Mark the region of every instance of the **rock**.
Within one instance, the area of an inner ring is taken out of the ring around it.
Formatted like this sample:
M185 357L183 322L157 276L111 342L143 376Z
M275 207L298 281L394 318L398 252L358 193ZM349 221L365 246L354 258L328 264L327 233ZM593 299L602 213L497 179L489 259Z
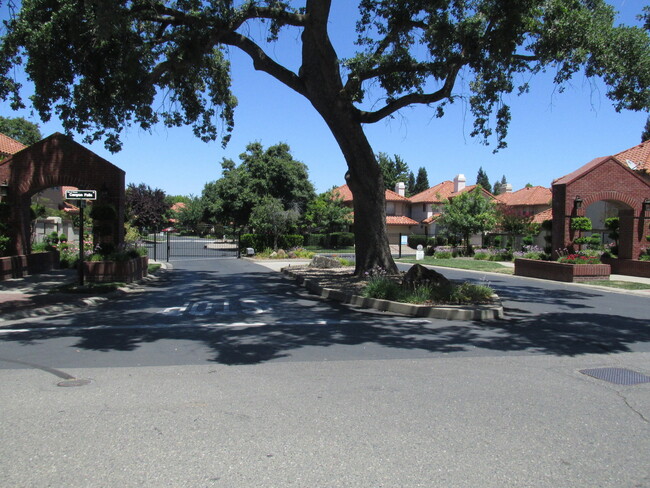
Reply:
M340 263L337 259L325 256L315 255L310 264L310 267L325 269L342 267Z
M286 252L282 249L279 249L277 252L277 257L280 259L285 259L287 256Z
M288 258L293 259L297 258L297 254L295 252L291 251L288 254Z
M451 284L449 280L441 274L434 270L429 269L419 264L414 264L403 277L402 284L404 286L413 289L425 284L441 288L450 288Z

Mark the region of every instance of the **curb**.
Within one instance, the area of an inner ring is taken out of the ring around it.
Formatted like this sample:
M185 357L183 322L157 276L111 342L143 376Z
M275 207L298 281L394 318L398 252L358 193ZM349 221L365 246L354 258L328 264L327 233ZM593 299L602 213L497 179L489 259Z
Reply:
M104 295L98 296L79 298L69 303L61 304L56 304L35 308L30 308L7 313L0 317L0 322L18 320L28 318L33 318L63 313L100 305L106 302L111 298L126 295L136 290L142 289L145 282L157 281L160 277L160 274L165 272L170 269L174 269L172 265L168 263L159 263L162 264L159 272L154 275L149 274L141 280L136 283L132 283L119 288L115 291Z
M449 320L479 321L498 320L504 318L504 312L498 296L493 294L492 304L468 306L459 305L435 306L409 304L379 299L368 298L320 286L315 280L307 279L295 273L289 268L284 268L280 271L286 276L294 280L300 285L304 286L308 291L323 298L333 300L361 308L372 309L383 312L389 312L413 317L430 318Z

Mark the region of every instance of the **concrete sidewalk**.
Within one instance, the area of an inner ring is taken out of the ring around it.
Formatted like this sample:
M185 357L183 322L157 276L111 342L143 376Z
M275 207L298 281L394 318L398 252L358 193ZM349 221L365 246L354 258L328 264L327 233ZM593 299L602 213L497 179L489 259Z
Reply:
M78 275L75 269L59 269L22 278L0 281L0 322L4 320L15 320L23 318L55 314L103 303L116 294L123 293L134 287L139 287L138 283L132 284L113 292L103 295L56 292L55 290L64 285L78 283ZM167 263L158 263L162 265L163 269L172 267ZM152 279L153 275L149 275L145 280ZM150 264L157 263L150 261Z

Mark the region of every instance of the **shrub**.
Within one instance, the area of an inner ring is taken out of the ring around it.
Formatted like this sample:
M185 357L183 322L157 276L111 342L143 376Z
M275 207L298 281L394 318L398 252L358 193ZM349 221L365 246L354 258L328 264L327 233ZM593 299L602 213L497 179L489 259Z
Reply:
M362 293L364 297L397 301L402 294L402 288L398 283L385 276L375 276L370 278L368 284Z
M591 220L587 217L572 217L570 226L572 230L585 231L592 230L592 224Z
M302 246L304 239L302 235L279 235L278 238L278 246L281 248L293 248Z
M436 259L449 259L453 257L453 255L452 248L447 246L439 246L434 248L434 252L433 257Z
M307 236L307 241L306 245L311 246L326 247L327 238L327 234L311 234Z
M329 234L329 247L335 249L345 247L350 247L354 246L355 241L354 234L349 232L337 232Z
M0 256L4 256L7 251L9 246L10 239L9 237L4 235L0 235Z
M451 303L465 304L468 303L486 303L490 301L493 291L489 286L483 285L478 285L467 282L465 282L460 285L453 287L449 299Z
M428 240L427 236L421 235L409 235L408 238L408 246L413 249L417 249L418 245L420 245L424 248L427 244Z
M474 255L474 259L477 260L489 260L491 256L491 251L488 249L476 249Z

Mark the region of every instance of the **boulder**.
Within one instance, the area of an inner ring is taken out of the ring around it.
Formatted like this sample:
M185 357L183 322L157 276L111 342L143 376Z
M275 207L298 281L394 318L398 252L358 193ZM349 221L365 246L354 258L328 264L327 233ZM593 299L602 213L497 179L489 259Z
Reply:
M315 255L310 264L311 267L324 269L335 268L341 267L341 263L337 259L325 256Z
M403 277L402 285L411 289L414 289L422 285L432 285L441 288L450 288L451 284L449 280L441 274L434 270L425 267L419 264L414 264Z

